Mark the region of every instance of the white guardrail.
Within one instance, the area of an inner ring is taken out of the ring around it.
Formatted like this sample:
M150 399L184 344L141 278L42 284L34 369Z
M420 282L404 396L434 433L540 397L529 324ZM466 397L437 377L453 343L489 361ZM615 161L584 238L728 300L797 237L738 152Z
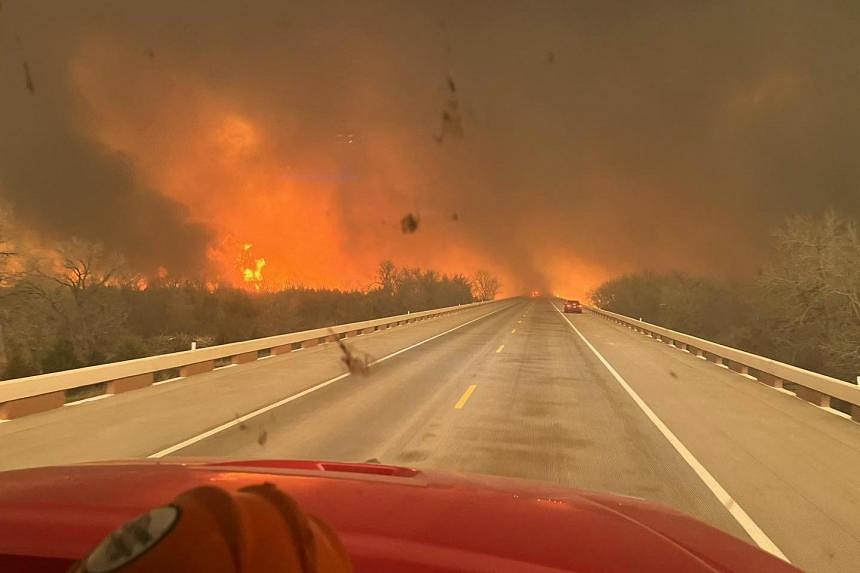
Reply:
M162 380L189 376L214 370L218 367L248 363L263 358L334 341L336 336L344 335L349 337L444 315L499 301L487 301L401 315L209 347L16 379L0 381L0 420L15 418L60 407L72 400L107 394L116 394L149 386Z
M853 420L860 422L860 386L760 356L705 340L588 305L583 305L595 314L658 340L776 388L783 388L786 384L799 397L820 407L833 407L831 400L835 398L844 402Z

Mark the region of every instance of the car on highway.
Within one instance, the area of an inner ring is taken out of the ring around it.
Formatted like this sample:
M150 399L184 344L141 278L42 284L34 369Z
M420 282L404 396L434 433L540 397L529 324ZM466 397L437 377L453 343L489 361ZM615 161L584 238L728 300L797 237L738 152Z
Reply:
M195 514L179 504L180 494L200 485L237 495L260 486L289 494L291 507L300 507L303 524L312 521L325 540L337 539L333 545L346 562L347 568L281 568L277 571L438 572L515 572L586 571L789 572L798 569L766 552L683 513L640 499L507 478L437 472L384 464L265 459L237 460L211 459L178 459L95 463L13 470L0 473L0 571L127 571L148 571L147 560L160 553L175 556L181 533ZM185 538L194 560L217 561L221 545L251 513L232 512L229 520L212 527L213 535ZM248 552L278 550L282 545L239 536L221 553L228 562L218 571L248 571L232 562L249 563ZM285 544L301 536L282 519L280 525L297 536L282 540ZM105 568L105 560L122 561L120 569ZM270 530L257 528L260 537L271 535ZM185 570L172 560L172 570ZM112 546L113 556L101 549ZM200 505L203 513L213 508Z
M564 304L564 313L582 313L582 306L579 300L567 300Z

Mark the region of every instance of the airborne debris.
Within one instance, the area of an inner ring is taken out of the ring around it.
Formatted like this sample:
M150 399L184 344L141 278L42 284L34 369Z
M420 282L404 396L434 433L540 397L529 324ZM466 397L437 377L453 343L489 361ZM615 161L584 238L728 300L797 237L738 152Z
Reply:
M457 212L453 212L455 213L452 213L451 218L453 221L457 221L459 220L459 216Z
M555 60L555 56L554 52L550 51L546 53L546 60L545 60L548 65L552 65L553 64Z
M145 55L149 57L150 59L154 59L155 58L155 54L153 49L151 48L149 48L144 51Z
M456 85L452 77L448 75L447 79L449 91L449 98L445 108L442 113L441 132L433 138L439 143L443 143L446 135L462 138L464 134L459 109L459 103L456 90Z
M677 379L678 377L678 376L674 371L670 370L669 373L669 374L672 378Z
M23 62L23 67L25 75L26 83L26 87L31 94L35 94L35 87L32 78L30 68L28 62Z
M260 446L264 446L266 444L268 437L267 431L263 428L262 430L258 436L257 441Z
M415 232L418 228L420 221L420 217L411 213L409 213L401 219L401 229L404 234L410 234Z

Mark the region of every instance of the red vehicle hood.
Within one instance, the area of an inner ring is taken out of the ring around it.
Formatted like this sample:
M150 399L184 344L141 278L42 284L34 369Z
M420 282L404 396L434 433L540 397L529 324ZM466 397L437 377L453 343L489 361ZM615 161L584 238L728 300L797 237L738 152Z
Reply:
M386 465L272 460L259 460L235 462L188 460L165 462L119 462L19 470L0 473L0 570L62 571L85 554L114 528L148 509L168 503L180 492L205 483L233 490L268 480L298 500L305 510L326 520L342 538L357 571L474 572L625 571L797 571L793 567L742 541L671 509L632 498L567 489L511 479L431 472Z

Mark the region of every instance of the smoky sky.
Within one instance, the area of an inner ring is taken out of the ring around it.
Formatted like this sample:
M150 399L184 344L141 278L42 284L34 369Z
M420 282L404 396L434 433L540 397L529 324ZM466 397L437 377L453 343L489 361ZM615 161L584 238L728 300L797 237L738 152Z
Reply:
M199 269L209 233L203 226L188 222L184 207L148 187L136 178L130 159L100 144L87 134L86 125L78 125L75 95L68 82L67 59L79 30L73 20L63 22L62 11L41 2L27 6L7 2L0 14L0 60L6 73L0 82L0 193L10 204L17 219L54 241L78 237L101 242L126 255L137 269L151 271L163 264L173 268Z
M192 82L248 118L266 134L274 156L297 167L310 180L334 180L339 229L365 261L400 256L439 265L438 252L463 250L503 273L510 287L576 285L577 279L558 274L588 269L601 276L641 269L678 269L721 276L751 274L762 259L768 234L786 215L835 209L852 217L860 216L860 4L853 2L632 3L628 2L140 2L6 2L0 15L0 192L27 225L53 238L74 235L101 240L121 250L142 267L202 268L216 232L212 223L197 216L194 201L178 201L143 172L141 153L107 146L94 119L99 112L72 78L75 66L95 69L107 101L147 149L194 131L179 125L195 113L182 82ZM408 237L398 237L400 219L411 211L420 214L421 227ZM106 73L103 62L113 50L126 55Z

